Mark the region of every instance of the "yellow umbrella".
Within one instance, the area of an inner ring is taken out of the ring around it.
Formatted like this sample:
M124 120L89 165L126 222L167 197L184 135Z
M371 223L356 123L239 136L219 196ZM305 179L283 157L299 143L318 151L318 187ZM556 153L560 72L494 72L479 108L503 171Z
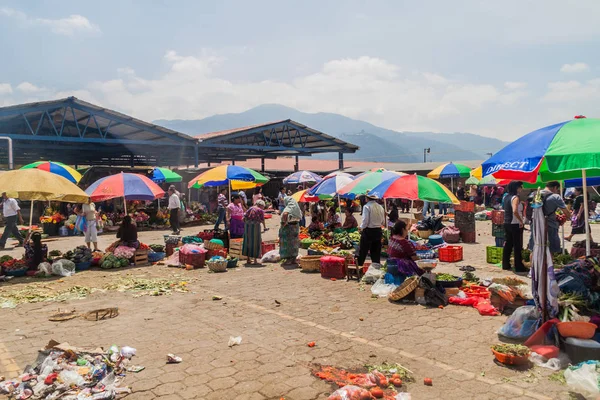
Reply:
M482 167L480 166L471 171L470 175L472 176L470 177L475 177L476 179L481 180L482 178Z
M0 192L5 192L21 200L31 200L33 209L33 201L60 201L74 203L88 203L89 197L84 191L64 177L48 172L36 169L23 169L10 171L0 174ZM30 212L30 228L31 230L33 212Z

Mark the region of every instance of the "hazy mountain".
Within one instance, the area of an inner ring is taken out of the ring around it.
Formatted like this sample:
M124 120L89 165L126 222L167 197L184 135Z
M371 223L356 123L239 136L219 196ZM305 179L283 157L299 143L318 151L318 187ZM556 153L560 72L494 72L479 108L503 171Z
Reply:
M495 152L507 144L499 140L468 133L399 132L379 127L367 122L331 113L305 113L282 105L265 104L240 113L214 115L200 120L158 120L153 123L188 134L195 135L285 119L291 119L341 139L357 145L361 148L357 153L345 155L345 159L359 159L367 161L406 162L422 162L423 148L431 148L431 153L428 157L428 161L477 160L489 158L486 153ZM319 156L325 158L337 158L336 154L326 154Z

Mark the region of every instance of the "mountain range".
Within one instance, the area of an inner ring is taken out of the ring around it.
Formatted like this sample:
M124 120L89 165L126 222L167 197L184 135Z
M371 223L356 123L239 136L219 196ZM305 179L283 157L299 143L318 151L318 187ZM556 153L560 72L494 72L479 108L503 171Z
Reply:
M350 160L393 162L423 162L423 149L430 148L431 153L427 157L427 161L443 162L457 160L481 160L489 158L489 154L497 151L505 146L507 142L470 133L401 132L382 128L367 122L332 113L307 113L277 104L264 104L240 113L218 114L203 119L191 120L157 120L153 123L187 134L196 135L281 120L290 119L359 146L360 150L353 154L346 154L344 158ZM336 154L320 154L317 158L337 158Z

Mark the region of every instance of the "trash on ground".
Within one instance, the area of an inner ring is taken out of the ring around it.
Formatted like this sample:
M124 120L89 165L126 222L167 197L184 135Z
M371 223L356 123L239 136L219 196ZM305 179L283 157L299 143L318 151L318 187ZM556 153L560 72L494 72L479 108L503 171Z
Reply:
M40 350L38 357L33 366L27 366L20 378L0 381L0 393L9 395L9 398L24 399L33 398L40 399L44 398L51 399L66 398L79 399L114 399L118 393L130 393L130 388L118 387L128 369L130 360L133 355L129 352L123 356L116 345L111 346L112 352L105 352L102 348L92 349L75 348L67 343L59 343L52 340L44 349Z
M183 361L182 358L173 354L169 353L168 355L167 353L167 363L172 364L176 363L180 363Z
M232 347L238 345L240 345L242 341L242 337L241 336L233 337L232 336L229 338L228 347Z

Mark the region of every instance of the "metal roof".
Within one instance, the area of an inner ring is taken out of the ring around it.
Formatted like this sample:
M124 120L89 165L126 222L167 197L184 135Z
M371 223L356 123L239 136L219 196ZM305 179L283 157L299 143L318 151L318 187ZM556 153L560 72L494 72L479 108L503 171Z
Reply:
M274 158L281 156L308 155L318 153L353 153L359 150L358 146L346 142L292 120L288 119L268 123L221 131L202 134L195 136L200 142L199 146L202 153L202 158L212 162L235 159L240 160L263 157L268 158Z
M69 97L64 99L24 104L0 108L0 135L10 137L14 140L16 165L43 159L55 159L69 164L92 165L110 164L115 165L171 165L192 164L196 162L196 140L190 136L134 118L118 112L97 106L73 97ZM4 151L4 146L0 147Z
M384 168L389 170L408 173L429 172L440 165L445 164L444 162L428 162L424 163L377 163L379 168ZM361 173L369 170L371 167L367 165L355 165L345 169L344 172L353 173ZM454 161L454 164L462 164L472 168L480 166L483 160L476 161L472 160L468 160L466 161Z

